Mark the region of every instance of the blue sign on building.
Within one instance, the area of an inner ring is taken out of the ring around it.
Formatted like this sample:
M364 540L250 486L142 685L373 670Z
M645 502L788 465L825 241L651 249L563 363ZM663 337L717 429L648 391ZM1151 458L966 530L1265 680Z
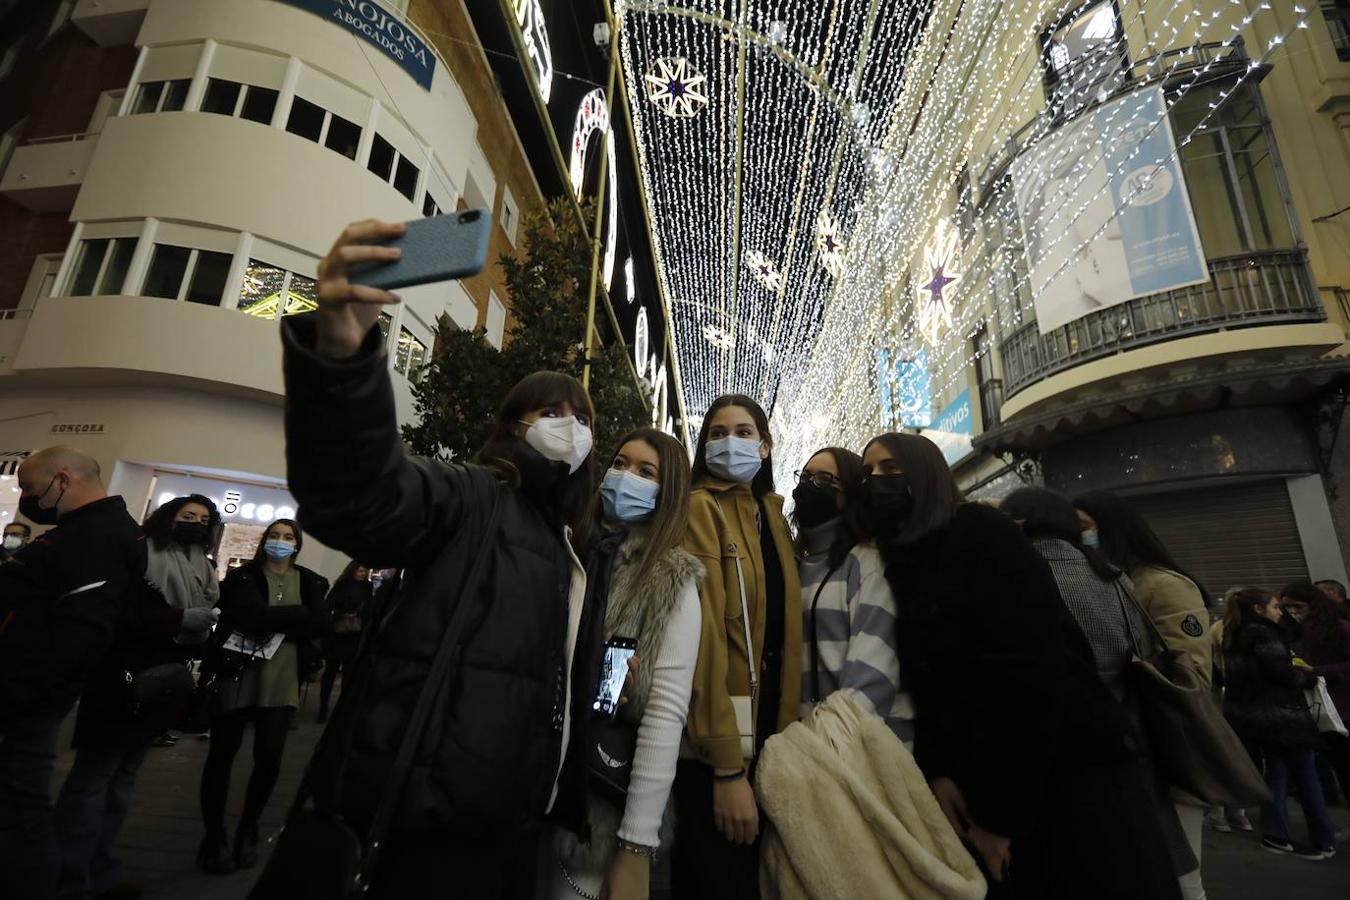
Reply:
M917 429L929 427L932 416L930 380L926 351L920 350L911 357L900 357L889 349L884 348L877 351L878 377L882 422L885 428L895 429L904 428Z
M371 0L279 0L285 3L328 18L375 46L407 72L422 88L430 90L436 66L436 53L406 23Z
M974 435L973 414L970 392L968 388L937 415L930 427L923 430L923 434L939 446L949 466L954 466L972 452L972 439Z

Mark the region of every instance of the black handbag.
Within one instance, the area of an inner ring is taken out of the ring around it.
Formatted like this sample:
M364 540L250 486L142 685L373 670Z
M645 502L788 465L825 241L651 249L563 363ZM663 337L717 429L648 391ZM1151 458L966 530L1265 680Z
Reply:
M638 724L617 717L612 719L606 715L593 715L590 731L591 737L587 759L589 785L598 795L623 809L626 802L636 748Z
M453 678L452 662L458 659L472 605L468 600L481 580L500 519L500 498L495 494L482 541L458 594L458 599L418 698L398 749L390 776L364 840L339 816L305 808L312 794L310 781L314 762L325 749L323 739L316 750L268 863L249 895L250 900L336 900L364 895L375 872L382 843L397 810L417 749L423 740L434 702L447 678Z
M194 688L193 678L187 666L181 663L167 663L153 666L134 674L126 669L125 678L128 688L130 715L144 718L153 717L184 703L192 696Z

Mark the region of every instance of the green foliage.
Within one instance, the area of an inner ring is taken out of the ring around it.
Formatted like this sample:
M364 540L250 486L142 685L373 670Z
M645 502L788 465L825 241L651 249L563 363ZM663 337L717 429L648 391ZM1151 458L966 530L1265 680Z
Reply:
M490 433L495 414L511 385L532 372L548 369L582 377L582 340L586 320L592 246L575 220L566 200L551 201L547 215L538 212L524 218L521 256L502 255L499 260L512 302L505 349L499 352L488 343L482 329L470 332L458 328L444 316L437 326L434 354L413 391L420 422L404 427L404 438L417 454L459 460L472 455ZM623 346L616 341L605 347L593 347L590 392L597 411L595 448L606 459L623 433L647 422L647 399L636 384L625 359Z

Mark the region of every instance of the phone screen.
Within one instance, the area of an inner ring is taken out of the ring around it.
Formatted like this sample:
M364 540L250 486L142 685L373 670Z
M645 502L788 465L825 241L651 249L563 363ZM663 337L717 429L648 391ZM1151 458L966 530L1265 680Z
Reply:
M612 717L617 712L628 671L628 661L636 652L635 641L629 639L615 638L606 643L597 694L593 706L594 711Z

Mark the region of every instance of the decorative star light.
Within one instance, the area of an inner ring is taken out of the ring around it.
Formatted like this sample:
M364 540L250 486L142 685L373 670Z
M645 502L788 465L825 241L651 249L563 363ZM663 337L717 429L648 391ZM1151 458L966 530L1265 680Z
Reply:
M938 222L931 241L925 250L923 272L928 279L917 287L915 307L920 332L930 345L935 347L939 346L942 330L953 328L952 308L953 304L951 288L963 277L955 268L960 236L946 218Z
M669 117L676 118L693 118L709 104L709 99L702 89L707 77L696 71L685 57L663 57L655 60L645 74L648 99Z
M735 341L732 335L724 329L718 326L712 324L708 324L703 327L703 335L709 344L720 350L729 350L734 347Z
M844 248L840 232L840 225L827 208L823 209L817 219L816 236L816 248L822 264L831 275L838 277L842 268Z
M781 291L783 284L783 276L772 262L759 251L753 250L746 255L746 263L755 279L765 287L772 291Z

